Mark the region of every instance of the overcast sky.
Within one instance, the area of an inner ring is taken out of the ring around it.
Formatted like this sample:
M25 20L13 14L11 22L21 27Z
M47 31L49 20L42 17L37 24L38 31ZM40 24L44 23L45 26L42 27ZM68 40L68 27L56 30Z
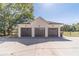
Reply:
M37 3L35 4L34 5L34 16L38 17L39 16L40 16L46 19L47 20L58 22L64 23L67 24L71 24L79 22L79 4L71 4L73 3L68 4L64 3L66 4L56 4L54 3L50 4L46 3L48 4L44 3Z

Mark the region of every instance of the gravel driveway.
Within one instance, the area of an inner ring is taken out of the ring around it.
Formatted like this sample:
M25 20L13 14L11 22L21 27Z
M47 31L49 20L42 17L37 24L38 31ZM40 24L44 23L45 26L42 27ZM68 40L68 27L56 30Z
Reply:
M67 37L61 38L53 37L45 38L41 37L40 39L40 37L34 38L27 37L23 38L15 38L1 37L0 40L0 55L2 56L9 55L10 57L10 55L14 56L18 55L16 56L32 56L30 55L35 56L41 56L39 55L44 56L79 56L79 37Z

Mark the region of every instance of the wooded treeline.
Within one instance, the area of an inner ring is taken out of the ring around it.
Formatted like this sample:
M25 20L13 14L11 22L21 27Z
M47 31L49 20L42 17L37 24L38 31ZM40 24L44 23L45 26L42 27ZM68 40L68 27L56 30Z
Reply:
M64 25L61 29L63 31L70 31L74 32L75 31L79 31L79 23L75 23L77 24L68 25Z

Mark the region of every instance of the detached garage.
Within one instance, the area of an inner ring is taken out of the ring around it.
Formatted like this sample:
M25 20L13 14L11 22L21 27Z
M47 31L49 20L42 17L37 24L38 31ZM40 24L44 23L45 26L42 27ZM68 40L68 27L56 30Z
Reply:
M42 17L39 17L35 19L31 22L29 23L18 24L18 37L51 37L49 36L54 37L61 37L60 32L61 32L60 29L62 25L62 23L52 22L44 20Z

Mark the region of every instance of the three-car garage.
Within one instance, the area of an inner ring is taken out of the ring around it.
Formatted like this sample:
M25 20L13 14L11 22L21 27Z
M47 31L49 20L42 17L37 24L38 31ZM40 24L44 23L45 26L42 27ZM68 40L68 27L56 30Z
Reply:
M31 37L32 35L32 29L30 28L21 28L21 37ZM34 30L35 34L35 37L45 37L45 28L35 28L35 32ZM57 37L58 35L58 28L48 28L48 37Z
M18 24L18 37L61 37L61 28L63 25L64 24L55 22L47 21L41 17L39 17L35 19L34 20L29 22L25 22L21 24Z

